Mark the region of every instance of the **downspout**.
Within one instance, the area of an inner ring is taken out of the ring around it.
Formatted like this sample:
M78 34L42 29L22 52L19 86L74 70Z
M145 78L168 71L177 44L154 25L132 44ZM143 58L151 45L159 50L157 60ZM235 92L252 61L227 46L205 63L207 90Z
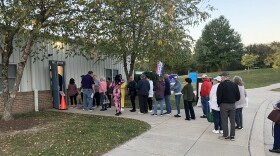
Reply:
M34 93L34 102L35 112L38 112L39 111L38 100L38 90L36 89L35 74L33 71L32 64L32 58L31 56L29 57L30 61L30 67L31 79L31 83L32 89Z

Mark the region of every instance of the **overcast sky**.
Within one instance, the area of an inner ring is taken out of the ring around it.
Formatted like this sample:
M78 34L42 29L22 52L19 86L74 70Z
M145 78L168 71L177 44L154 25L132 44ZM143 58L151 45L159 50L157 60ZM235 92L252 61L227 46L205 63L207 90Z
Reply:
M221 15L223 15L228 19L231 26L236 31L241 35L242 42L246 45L257 43L270 43L273 41L280 41L280 0L210 0L210 4L217 9L210 13L212 17L206 21L207 22L202 23L198 26L193 28L189 28L191 36L196 40L201 36L202 30L207 23L213 19L217 18Z

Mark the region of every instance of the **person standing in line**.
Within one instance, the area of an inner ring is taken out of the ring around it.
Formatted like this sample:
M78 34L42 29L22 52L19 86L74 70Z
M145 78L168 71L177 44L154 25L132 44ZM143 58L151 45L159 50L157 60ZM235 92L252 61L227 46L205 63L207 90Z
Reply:
M217 94L217 89L221 81L221 76L218 76L214 78L215 83L212 87L210 93L210 102L209 100L210 107L212 110L214 121L214 130L211 131L216 134L221 133L222 135L223 131L221 125L221 121L220 108L218 106L217 101L217 97L216 92Z
M179 80L178 81L178 76L175 76L174 79L175 79L175 83L174 86L172 86L171 90L174 90L175 99L177 111L177 114L173 116L176 117L181 117L180 111L180 107L181 93L182 95L181 90L181 84Z
M200 97L201 95L201 101L203 112L203 116L202 114L201 118L207 118L206 114L210 112L209 101L209 97L210 91L212 87L212 82L211 84L210 80L206 74L203 74L202 76L203 82L201 86Z
M83 90L83 110L85 110L89 109L91 112L93 109L92 103L93 101L93 96L95 92L94 85L93 76L93 72L91 71L89 71L88 74L83 77L81 84L83 86L81 86Z
M147 101L149 93L150 86L149 81L146 80L146 77L143 73L140 77L140 79L138 83L136 88L137 90L139 100L139 104L140 110L139 114L142 114L147 113Z
M148 75L147 74L146 78L149 82L150 86L148 99L147 103L148 101L148 110L149 108L148 112L152 112L153 110L152 109L152 105L153 101L152 98L153 100L154 90L153 82L154 81L150 80L150 76Z
M171 107L170 98L171 92L170 83L168 79L168 74L165 74L164 77L165 83L165 87L164 98L166 106L166 112L163 114L170 115L171 115L172 108Z
M95 84L94 86L95 92L93 102L93 107L99 107L100 103L100 98L99 89L100 81L98 80L96 75L93 75L93 79Z
M155 98L156 100L154 106L154 111L152 115L155 116L157 116L157 113L158 103L160 103L160 106L161 114L159 115L163 116L163 102L164 96L165 86L165 82L163 77L161 76L160 75L159 80L156 85L154 89L155 93Z
M280 123L274 123L274 132L272 133L274 133L273 137L274 135L274 139L273 148L268 150L271 152L276 153L280 153ZM274 105L274 109L280 111L280 99L277 103L277 104Z
M239 90L240 94L240 100L236 101L235 104L236 108L235 115L235 120L237 127L236 125L236 129L243 129L243 117L242 110L245 105L246 105L246 99L247 95L245 90L244 83L242 80L242 78L238 76L236 76L233 78L233 82L238 85Z
M106 82L104 77L101 77L100 79L99 92L100 96L100 100L102 108L101 110L100 108L100 111L104 111L108 109L107 108L106 104L103 103L104 99L106 98L107 86Z
M128 85L127 86L127 87L129 94L132 106L132 110L129 111L131 112L135 112L136 110L135 101L137 93L136 90L137 83L136 82L133 78L134 77L130 76Z
M191 119L195 120L195 115L194 110L192 105L193 99L194 98L193 95L194 95L193 91L192 80L191 78L186 78L185 81L186 82L188 83L183 87L182 91L184 102L184 107L186 116L185 120L189 120Z
M124 79L122 79L122 75L120 73L119 76L121 80L121 111L124 111L125 99L125 94L126 96L125 90L126 92L126 83Z
M111 83L110 87L113 88L113 98L115 105L116 110L116 114L114 115L118 116L122 114L121 111L121 104L120 106L121 98L121 80L119 75L116 75L113 83Z
M83 96L82 83L80 89L80 95L81 93L80 97L81 95L81 101L83 104ZM81 77L82 80L84 76L84 75L79 76Z
M221 121L223 132L223 137L219 137L222 139L235 141L235 102L239 100L240 98L240 94L238 86L236 84L229 80L229 74L227 71L223 71L220 76L222 81L218 87L217 90L217 101L218 105L220 108L221 117ZM228 129L228 118L230 121L230 134L229 136Z
M78 91L77 87L75 83L75 80L72 78L71 78L68 85L68 94L70 97L71 105L73 108L73 99L75 104L74 108L78 107L77 106L77 99Z
M112 102L112 88L110 86L112 82L111 83L111 78L108 77L107 80L107 84L106 82L107 86L107 96L110 103L108 104L108 108L111 108Z

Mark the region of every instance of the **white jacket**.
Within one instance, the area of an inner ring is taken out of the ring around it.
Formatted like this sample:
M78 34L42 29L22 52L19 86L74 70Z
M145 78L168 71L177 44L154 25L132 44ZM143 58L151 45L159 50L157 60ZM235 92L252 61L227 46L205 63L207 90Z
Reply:
M217 111L220 111L220 108L218 107L217 100L217 94L216 94L218 86L220 83L216 83L218 84L213 85L210 91L210 96L209 94L210 102L209 100L210 108L215 110Z
M154 92L153 89L154 88L153 85L153 81L152 80L148 80L150 85L149 96L149 97L153 97Z

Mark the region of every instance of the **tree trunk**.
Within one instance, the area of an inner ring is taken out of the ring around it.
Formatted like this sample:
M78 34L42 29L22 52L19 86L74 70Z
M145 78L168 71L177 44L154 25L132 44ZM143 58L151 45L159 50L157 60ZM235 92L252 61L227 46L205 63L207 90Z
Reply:
M31 52L31 48L33 44L34 38L34 34L31 34L31 35L28 40L25 46L25 48L21 58L18 64L17 73L16 72L16 77L13 88L10 94L10 96L9 94L7 100L6 102L4 98L4 110L2 118L2 120L8 121L13 119L12 112L12 107L18 90L20 82L21 82L22 77L23 73L28 57L29 56ZM9 91L7 92L9 93ZM3 72L2 73L3 75Z
M131 54L130 61L129 70L128 72L128 67L127 58L126 54L123 54L123 59L124 69L126 76L127 80L129 80L129 77L133 75L134 67L136 58L134 54Z

